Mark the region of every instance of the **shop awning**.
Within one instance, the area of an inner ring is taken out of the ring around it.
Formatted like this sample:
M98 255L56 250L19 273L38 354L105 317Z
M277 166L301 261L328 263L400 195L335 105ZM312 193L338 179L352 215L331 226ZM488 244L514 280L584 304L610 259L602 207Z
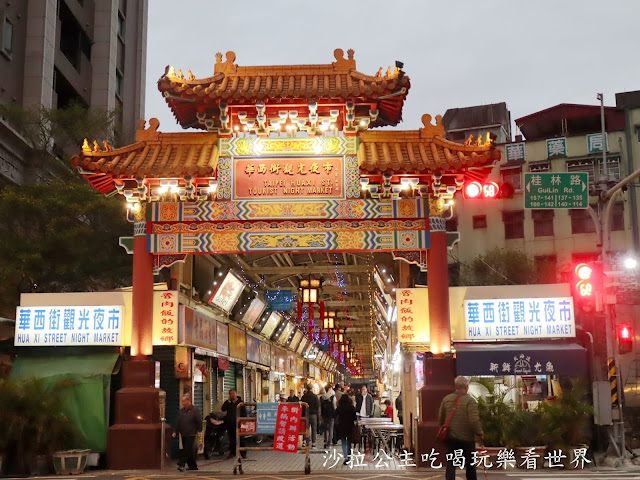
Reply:
M511 375L545 375L588 376L588 365L586 355L586 349L577 344L557 343L503 343L499 344L455 344L457 358L456 367L458 375L473 376L484 375L488 376Z
M99 353L79 356L71 355L56 357L17 357L14 361L10 379L17 379L38 378L43 379L46 387L52 387L59 382L65 380L70 380L74 383L68 388L63 389L62 393L64 401L64 412L70 419L79 433L85 440L76 447L83 448L89 448L95 452L105 452L107 444L108 414L108 405L104 399L108 398L106 392L110 385L111 375L119 355L115 353Z

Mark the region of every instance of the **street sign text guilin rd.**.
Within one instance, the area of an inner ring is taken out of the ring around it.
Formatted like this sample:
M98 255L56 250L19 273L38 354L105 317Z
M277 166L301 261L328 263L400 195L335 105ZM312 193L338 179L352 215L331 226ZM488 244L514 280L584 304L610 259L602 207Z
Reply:
M525 208L534 209L554 209L558 208L577 209L584 209L589 206L588 199L588 173L584 172L576 172L574 173L524 173L524 192Z

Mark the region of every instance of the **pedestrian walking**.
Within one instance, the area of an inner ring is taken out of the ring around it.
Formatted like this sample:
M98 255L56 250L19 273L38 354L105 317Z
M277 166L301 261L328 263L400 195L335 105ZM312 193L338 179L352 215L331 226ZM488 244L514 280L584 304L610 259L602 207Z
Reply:
M302 396L301 401L307 403L309 406L309 418L311 433L311 440L312 448L316 448L317 435L318 425L318 419L320 407L318 398L312 390L312 386L310 384L306 386L306 393Z
M179 438L180 448L180 457L177 465L178 471L184 471L186 463L188 466L188 470L198 470L196 458L196 446L195 442L197 434L202 431L202 419L201 414L197 408L191 402L190 395L184 395L181 399L181 403L182 407L179 411L176 419L175 426L172 436Z
M469 380L462 376L457 376L454 382L456 391L444 397L439 410L439 420L441 427L448 423L448 435L445 441L447 456L453 458L453 450L462 450L465 460L467 480L477 480L476 469L472 459L472 453L475 449L475 440L482 441L484 436L479 417L477 401L468 394ZM445 480L455 480L455 467L452 460L447 460Z
M321 411L324 427L324 449L328 448L333 443L334 427L336 414L337 402L334 390L328 384L326 393L321 398Z
M225 426L228 433L230 444L230 450L228 458L234 457L236 454L237 441L236 443L236 430L238 413L242 417L246 417L246 410L243 405L238 412L238 404L243 402L242 401L241 397L237 396L237 392L233 389L229 391L229 398L222 404L221 411L226 412L225 421ZM243 437L240 437L240 446L244 448L244 441ZM246 459L246 452L241 452L242 457Z
M354 426L357 419L356 414L356 410L351 399L348 395L343 395L338 403L336 411L336 428L338 436L342 446L344 460L343 464L347 464L351 455L351 437Z

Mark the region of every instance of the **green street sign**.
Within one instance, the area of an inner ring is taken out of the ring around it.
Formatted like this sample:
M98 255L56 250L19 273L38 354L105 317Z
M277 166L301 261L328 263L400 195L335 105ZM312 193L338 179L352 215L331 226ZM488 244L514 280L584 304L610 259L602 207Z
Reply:
M562 208L571 209L584 209L589 206L588 199L588 172L577 172L575 173L524 173L524 192L525 208L530 209L558 209Z

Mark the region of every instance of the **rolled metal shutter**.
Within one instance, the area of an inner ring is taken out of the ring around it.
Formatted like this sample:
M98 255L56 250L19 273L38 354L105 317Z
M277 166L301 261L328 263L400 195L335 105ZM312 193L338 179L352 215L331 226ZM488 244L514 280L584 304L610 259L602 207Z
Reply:
M232 390L236 390L237 386L236 381L236 364L230 361L230 367L228 371L226 369L223 382L223 395L224 399L228 399L229 391Z

